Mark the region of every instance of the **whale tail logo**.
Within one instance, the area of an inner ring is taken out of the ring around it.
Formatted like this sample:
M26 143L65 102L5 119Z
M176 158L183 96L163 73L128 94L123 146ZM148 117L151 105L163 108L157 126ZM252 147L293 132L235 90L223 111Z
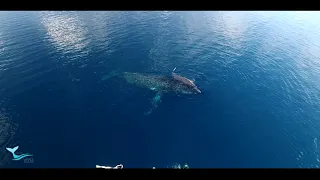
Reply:
M33 156L33 155L26 153L27 154L16 155L15 152L19 147L20 146L17 146L13 148L6 148L11 154L12 152L13 158L12 160L20 160L24 158L29 156Z

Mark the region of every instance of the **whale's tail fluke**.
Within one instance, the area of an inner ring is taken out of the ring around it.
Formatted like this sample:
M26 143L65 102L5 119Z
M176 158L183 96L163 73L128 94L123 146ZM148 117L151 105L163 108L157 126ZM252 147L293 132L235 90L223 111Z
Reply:
M6 148L8 151L12 153L13 157L13 159L11 159L17 161L29 156L34 156L32 155L27 153L25 154L16 155L15 152L19 147L20 146L17 146L13 148Z
M6 148L7 150L13 154L15 153L15 151L20 147L18 146L17 146L13 148Z

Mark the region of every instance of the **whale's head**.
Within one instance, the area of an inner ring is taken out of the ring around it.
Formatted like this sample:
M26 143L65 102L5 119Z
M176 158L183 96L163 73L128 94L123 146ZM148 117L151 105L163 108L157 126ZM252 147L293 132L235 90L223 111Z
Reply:
M187 85L189 90L191 94L201 94L202 93L200 89L195 85L194 84L192 85Z
M193 89L193 94L201 94L202 93L200 89L196 86L194 86Z
M182 90L183 88L183 93L186 94L198 94L202 93L200 89L195 85L194 80L191 80L185 77L178 75L173 72L172 75L173 79L174 79L180 83L181 83L183 87Z
M183 94L200 94L202 93L200 89L195 85L185 84L181 83L179 88L178 89L179 92Z

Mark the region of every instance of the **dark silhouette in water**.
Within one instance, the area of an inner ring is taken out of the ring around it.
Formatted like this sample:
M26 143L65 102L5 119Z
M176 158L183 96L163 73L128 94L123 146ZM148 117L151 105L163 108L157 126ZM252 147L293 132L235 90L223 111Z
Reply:
M161 102L161 96L166 93L187 94L187 95L196 94L200 94L201 92L198 88L194 83L194 81L192 81L184 77L178 75L173 72L172 73L172 77L169 76L159 75L140 73L127 72L119 73L114 71L103 77L102 78L101 80L106 80L112 77L116 76L122 78L128 82L129 83L134 84L140 87L146 88L153 91L157 91L155 96L152 100L152 106L153 106L149 111L144 114L148 115L151 114L154 109L158 106L159 102Z

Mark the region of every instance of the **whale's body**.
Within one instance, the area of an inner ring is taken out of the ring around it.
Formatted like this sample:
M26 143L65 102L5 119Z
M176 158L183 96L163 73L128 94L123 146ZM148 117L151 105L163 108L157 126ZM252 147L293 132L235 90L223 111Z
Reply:
M126 72L120 73L112 72L107 75L101 78L104 80L111 78L110 77L116 76L119 77L123 79L127 82L131 84L134 84L140 87L148 89L156 92L156 94L152 101L153 108L144 114L150 114L158 105L161 100L162 95L166 93L184 94L189 95L202 93L194 83L194 81L192 81L184 77L178 75L174 73L170 76L159 75L142 73L130 72Z
M159 75L146 74L136 73L126 72L121 76L129 83L155 91L162 93L168 93L173 92L179 94L198 94L199 92L197 91L191 86L171 77Z

